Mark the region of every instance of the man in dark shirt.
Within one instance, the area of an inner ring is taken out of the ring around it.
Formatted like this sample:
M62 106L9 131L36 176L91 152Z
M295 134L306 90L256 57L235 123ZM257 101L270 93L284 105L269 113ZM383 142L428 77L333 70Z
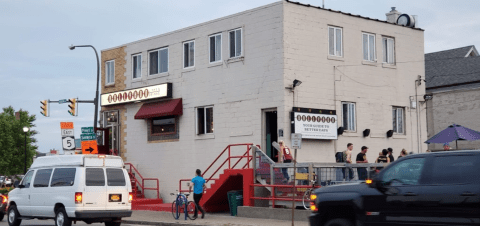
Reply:
M388 158L390 159L390 163L394 161L393 150L392 148L388 148L387 151L388 149Z
M368 163L368 161L366 157L366 154L368 150L368 147L364 146L362 146L361 151L358 155L357 153L356 162L357 163ZM367 179L367 172L366 168L359 168L361 167L357 168L359 180L363 180Z

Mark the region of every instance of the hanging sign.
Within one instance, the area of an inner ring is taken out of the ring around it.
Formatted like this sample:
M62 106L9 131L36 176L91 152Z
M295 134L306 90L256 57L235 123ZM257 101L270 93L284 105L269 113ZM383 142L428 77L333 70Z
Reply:
M294 108L294 112L291 112L292 129L292 133L297 133L301 134L302 139L324 139L326 140L337 139L337 116L335 115L335 111L331 110L309 109L307 108Z

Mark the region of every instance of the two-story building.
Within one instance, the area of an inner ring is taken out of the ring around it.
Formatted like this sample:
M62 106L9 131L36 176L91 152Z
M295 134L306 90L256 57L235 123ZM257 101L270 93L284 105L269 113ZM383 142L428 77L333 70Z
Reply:
M298 153L298 162L335 162L335 152L345 150L348 142L354 144L353 159L363 146L369 146L368 160L373 163L382 149L392 147L396 158L402 148L415 152L424 152L426 148L426 115L414 97L425 95L424 83L417 83L418 77L424 78L424 32L420 29L395 24L398 11L388 12L389 22L288 1L274 3L153 37L102 50L102 118L104 126L111 128L112 145L127 162L131 162L147 177L159 178L163 196L178 189L178 179L193 177L195 169L205 169L229 143L257 143L273 160L277 157L271 142L283 139L289 147L291 133L303 133L302 146Z

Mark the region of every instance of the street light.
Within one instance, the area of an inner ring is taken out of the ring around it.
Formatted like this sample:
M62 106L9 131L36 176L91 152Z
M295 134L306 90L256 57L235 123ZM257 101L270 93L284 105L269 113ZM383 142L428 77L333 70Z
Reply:
M95 52L97 61L97 77L96 92L94 100L95 109L94 120L94 128L97 128L97 123L98 109L98 105L99 87L99 69L100 71L99 64L99 59L98 54L95 48L91 45L78 45L74 46L73 43L69 48L70 50L74 50L77 47L89 47L93 48L94 52Z
M27 133L29 130L29 128L25 126L24 128L23 126L23 130L25 135L25 152L24 156L25 154L24 170L24 175L25 175L27 171L27 166L26 168L27 162L27 141L26 143L27 139Z

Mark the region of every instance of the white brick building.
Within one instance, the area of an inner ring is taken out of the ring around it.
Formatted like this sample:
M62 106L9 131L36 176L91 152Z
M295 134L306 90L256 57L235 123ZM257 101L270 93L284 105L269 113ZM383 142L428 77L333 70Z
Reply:
M423 30L401 26L387 22L285 1L281 1L250 10L102 51L102 108L104 124L112 126L115 139L114 144L126 161L134 164L145 177L159 178L162 197L178 188L178 179L193 177L195 168L205 169L229 143L257 143L273 158L268 143L281 139L290 145L292 107L300 108L304 111L323 109L322 113L337 115L335 127L345 127L345 132L336 139L304 139L297 158L301 162L334 162L334 152L345 150L347 143L353 143L355 157L362 145L369 146L368 160L373 163L382 149L392 146L396 158L402 148L415 152L425 152L426 119L424 110L411 108L415 95L415 81L419 75L424 79L424 45ZM158 98L135 100L135 93L140 97L138 88L149 89L153 86L171 83L171 93L155 94ZM303 82L292 92L290 88L295 79ZM425 89L423 84L417 87L417 95L424 95ZM113 113L115 123L107 123L107 116ZM363 133L368 128L371 133L364 138ZM392 138L385 135L390 129L393 133ZM156 112L164 113L161 119ZM398 115L394 120L393 112Z

